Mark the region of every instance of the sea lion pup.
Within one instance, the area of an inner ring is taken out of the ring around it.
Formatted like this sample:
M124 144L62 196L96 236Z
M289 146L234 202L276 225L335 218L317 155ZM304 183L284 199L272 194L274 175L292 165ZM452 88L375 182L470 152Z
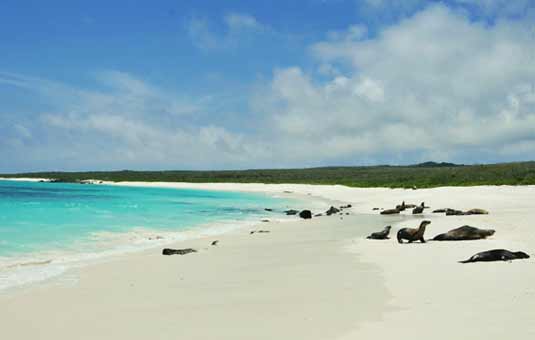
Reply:
M388 235L389 235L391 228L391 226L386 226L383 230L379 232L375 232L366 237L368 238L366 239L373 239L380 240L389 239Z
M433 240L438 241L449 241L472 240L485 239L486 237L491 236L496 232L492 229L481 229L465 225L464 226L451 230L446 233L440 234L434 237Z
M427 225L431 223L431 221L425 220L420 223L420 224L419 228L403 228L398 231L397 236L398 243L402 243L404 239L411 243L418 240L423 243L425 243L424 236L425 230Z
M523 251L512 252L504 249L495 249L493 250L481 252L474 255L468 259L463 261L459 261L459 263L485 262L498 261L511 261L517 259L526 259L531 257Z
M385 215L395 214L399 214L400 212L400 210L396 209L387 209L382 211L381 210L380 214Z

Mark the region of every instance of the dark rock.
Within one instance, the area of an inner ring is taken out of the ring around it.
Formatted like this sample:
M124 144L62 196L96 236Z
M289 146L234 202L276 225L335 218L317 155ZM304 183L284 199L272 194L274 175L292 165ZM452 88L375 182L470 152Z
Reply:
M379 210L381 209L376 207L371 210L375 211Z
M310 219L312 218L312 214L310 210L304 210L299 213L299 216L304 219Z
M340 210L332 206L325 212L327 216L329 216L333 214L339 213L340 211Z
M211 244L212 246L216 246L217 245L219 241L217 240L213 241Z
M350 208L353 206L351 204L347 204L347 205L340 206L340 209L345 209Z
M267 223L265 222L270 222L270 220L268 219L262 219L261 222Z
M286 215L296 215L300 212L299 211L291 209L292 210L287 210L285 211Z
M314 217L320 217L324 215L321 213L317 213L319 214L315 214Z
M433 210L432 213L444 213L449 209L435 209L437 210Z
M185 255L191 253L197 252L197 250L191 248L179 249L164 248L162 251L162 255Z
M274 210L270 208L266 208L263 210L271 212Z

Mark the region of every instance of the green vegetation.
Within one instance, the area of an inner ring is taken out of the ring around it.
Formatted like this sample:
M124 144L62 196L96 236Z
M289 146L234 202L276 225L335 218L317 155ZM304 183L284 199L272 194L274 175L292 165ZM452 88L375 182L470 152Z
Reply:
M107 181L143 181L152 182L156 181L173 182L225 182L248 183L292 183L315 184L337 184L355 187L387 187L422 188L444 186L503 185L520 185L535 184L535 162L510 163L479 165L457 165L449 163L439 163L428 162L411 166L377 166L355 167L329 167L301 169L242 170L238 171L131 171L101 172L47 172L0 175L4 177L14 177L55 178L63 181L74 182L87 179L93 179Z

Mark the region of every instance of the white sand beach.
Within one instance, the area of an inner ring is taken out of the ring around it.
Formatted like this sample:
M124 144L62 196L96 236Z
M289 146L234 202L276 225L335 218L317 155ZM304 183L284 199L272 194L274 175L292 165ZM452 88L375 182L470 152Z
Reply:
M362 189L337 186L238 184L137 183L117 184L263 192L277 195L286 192L313 200L315 209L320 200L326 210L330 204L352 204L348 215L323 216L307 220L261 222L221 235L178 242L172 248L194 248L199 252L181 256L161 256L161 247L133 254L118 255L97 263L69 271L61 277L27 287L0 293L0 315L2 334L6 339L333 339L535 339L535 233L533 221L535 209L535 186L483 186L410 190L396 189ZM432 222L427 228L425 239L463 225L495 229L496 233L487 240L398 244L394 235L400 227L416 227L424 217ZM496 248L525 251L533 258L518 261L462 264L458 263L481 251ZM381 216L372 208L391 208L403 201L410 203L424 202L432 208L415 218L406 211L399 216ZM437 208L473 209L480 208L490 211L488 215L452 216L430 213ZM393 225L390 241L368 240L364 237L388 224ZM209 244L216 239L220 241L215 247ZM269 233L249 233L267 229Z

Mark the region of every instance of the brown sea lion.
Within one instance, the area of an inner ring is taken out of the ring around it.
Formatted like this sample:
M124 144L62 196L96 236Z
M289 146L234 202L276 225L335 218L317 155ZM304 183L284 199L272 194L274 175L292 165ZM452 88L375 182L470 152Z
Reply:
M380 240L389 239L388 235L389 235L391 228L391 226L386 226L383 230L379 232L375 232L366 237L368 238L366 239L373 239Z
M512 252L504 249L495 249L493 250L481 252L474 255L468 259L463 261L459 261L459 263L485 262L498 261L511 261L517 259L526 259L531 257L523 251Z
M487 211L483 209L472 209L467 211L463 214L468 215L473 215L488 214L488 211Z
M446 216L464 215L466 214L463 211L454 209L448 209L450 208L446 209Z
M397 236L398 243L403 243L402 239L403 240L407 240L410 244L411 243L418 240L423 243L425 243L424 236L425 230L427 225L431 223L431 222L427 220L423 220L420 224L419 228L403 228L398 231Z
M385 215L395 214L399 214L401 212L397 209L388 209L381 211L380 214Z
M494 234L496 230L490 229L481 229L465 225L464 226L451 230L446 233L440 234L434 237L433 240L438 241L451 241L470 240L474 240L483 239Z
M191 253L197 252L197 250L191 248L179 249L164 248L162 251L162 255L185 255Z

